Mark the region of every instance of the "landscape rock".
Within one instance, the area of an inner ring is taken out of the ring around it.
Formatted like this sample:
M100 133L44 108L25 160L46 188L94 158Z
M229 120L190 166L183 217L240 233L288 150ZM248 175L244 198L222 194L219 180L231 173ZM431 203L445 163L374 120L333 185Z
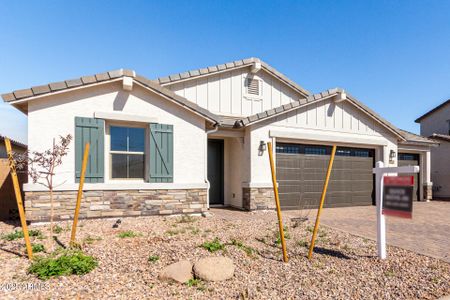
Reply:
M235 268L233 261L229 258L225 257L206 257L208 258L203 258L196 262L194 266L194 272L196 277L206 281L223 281L232 278L234 274Z
M159 279L165 281L174 281L180 283L185 283L191 279L193 279L192 268L193 266L191 262L187 260L183 260L172 264L168 266L163 269L159 276Z

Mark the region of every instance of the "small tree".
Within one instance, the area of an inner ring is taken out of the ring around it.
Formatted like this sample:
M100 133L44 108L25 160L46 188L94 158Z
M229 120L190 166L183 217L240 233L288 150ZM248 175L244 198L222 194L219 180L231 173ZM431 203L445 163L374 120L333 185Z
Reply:
M54 204L53 194L54 188L58 186L54 181L55 169L62 164L62 158L68 154L69 145L73 137L70 134L64 137L60 136L57 144L53 138L53 147L42 152L36 151L28 152L26 156L17 156L16 160L18 168L25 168L28 164L28 173L33 182L44 186L49 190L51 210L50 213L50 237L53 237Z

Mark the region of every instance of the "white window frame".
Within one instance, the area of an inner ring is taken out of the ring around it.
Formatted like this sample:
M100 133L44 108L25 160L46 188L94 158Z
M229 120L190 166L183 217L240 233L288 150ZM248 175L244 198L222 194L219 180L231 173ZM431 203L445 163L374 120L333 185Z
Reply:
M149 146L148 139L148 124L137 124L118 122L108 122L107 127L108 128L109 142L107 146L109 172L109 180L114 181L123 181L146 182L148 178L147 172L148 173ZM111 132L111 127L139 128L144 129L144 152L116 151L111 150L111 139L112 141ZM112 158L113 154L140 155L144 155L144 174L142 178L113 178L112 173L113 173Z

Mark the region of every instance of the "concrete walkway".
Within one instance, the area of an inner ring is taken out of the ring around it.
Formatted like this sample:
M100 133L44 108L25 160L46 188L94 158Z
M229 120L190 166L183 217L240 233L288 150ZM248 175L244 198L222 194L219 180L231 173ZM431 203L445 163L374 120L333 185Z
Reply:
M429 256L441 259L450 262L450 202L443 202L434 201L430 202L415 202L413 208L413 219L405 219L393 217L387 217L386 221L387 227L387 244L396 246ZM376 215L374 206L369 206L365 207L326 208L321 217L321 223L341 230L371 239L376 240ZM311 220L315 220L316 211L309 215ZM291 211L287 213L291 216Z

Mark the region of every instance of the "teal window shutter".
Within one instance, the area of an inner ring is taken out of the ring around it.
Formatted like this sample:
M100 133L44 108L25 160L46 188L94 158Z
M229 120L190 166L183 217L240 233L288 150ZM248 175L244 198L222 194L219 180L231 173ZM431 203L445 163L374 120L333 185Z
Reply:
M149 182L173 182L173 125L159 124L152 124L150 126L150 138L149 173Z
M92 118L75 117L75 181L79 183L83 154L86 143L90 142L90 151L86 170L85 179L86 183L104 183L104 124L104 120Z

